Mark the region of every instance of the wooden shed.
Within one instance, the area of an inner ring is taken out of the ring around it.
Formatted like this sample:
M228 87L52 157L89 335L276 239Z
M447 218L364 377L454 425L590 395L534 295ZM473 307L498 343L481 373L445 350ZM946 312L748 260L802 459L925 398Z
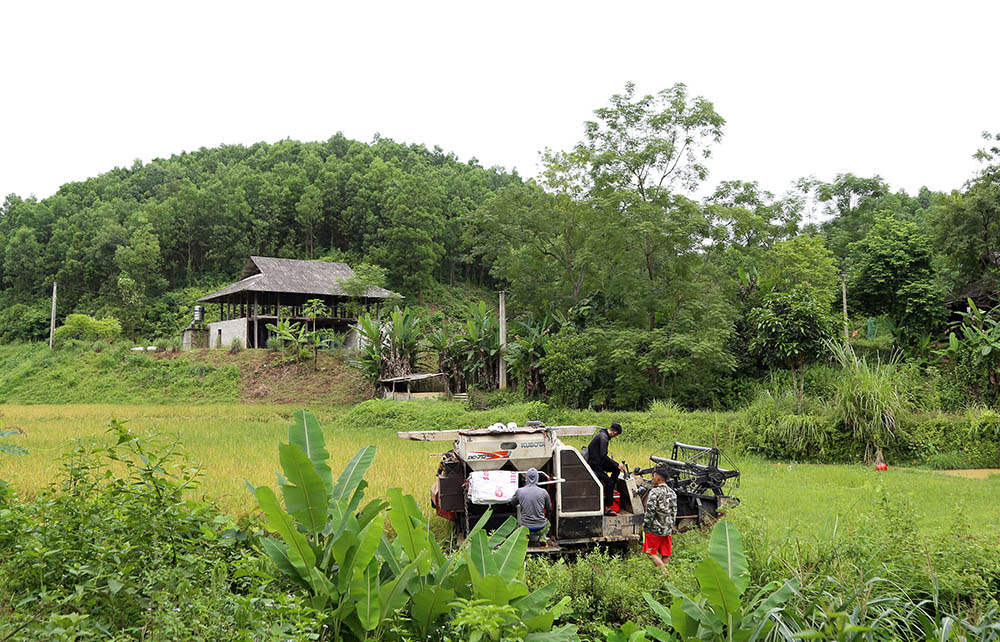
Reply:
M250 256L240 280L199 300L207 305L218 304L220 308L220 321L209 324L211 346L229 346L234 339L239 339L249 348L265 347L270 334L265 325L286 321L312 323L312 319L306 316L304 311L310 299L319 299L330 309L330 315L316 318L316 328L346 331L356 322L359 312L379 312L385 300L402 298L398 295L383 288L371 288L361 297L348 296L342 283L356 275L346 263Z
M420 399L443 398L450 398L450 393L447 376L443 373L432 373L428 374L413 374L380 380L383 399L398 401L404 401Z

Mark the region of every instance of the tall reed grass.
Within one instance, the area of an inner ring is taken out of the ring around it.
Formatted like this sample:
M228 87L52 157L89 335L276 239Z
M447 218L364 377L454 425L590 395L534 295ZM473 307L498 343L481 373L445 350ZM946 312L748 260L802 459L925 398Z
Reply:
M892 445L901 436L900 420L913 406L907 390L908 375L901 363L901 353L897 352L884 362L880 359L870 364L866 357L857 355L851 346L836 342L829 342L828 346L834 358L843 369L841 376L836 382L833 409L835 418L852 431L853 437L865 444L865 461L870 463L881 457L881 449Z

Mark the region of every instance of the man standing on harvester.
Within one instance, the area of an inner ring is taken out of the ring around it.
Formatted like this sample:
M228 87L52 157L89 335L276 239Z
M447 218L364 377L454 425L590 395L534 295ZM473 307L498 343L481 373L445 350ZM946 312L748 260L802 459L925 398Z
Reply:
M608 429L601 429L593 438L587 448L587 462L592 470L604 486L604 506L606 515L613 516L617 514L612 508L614 489L620 473L625 471L625 465L615 462L608 454L609 441L622 433L622 429L619 423L612 423Z

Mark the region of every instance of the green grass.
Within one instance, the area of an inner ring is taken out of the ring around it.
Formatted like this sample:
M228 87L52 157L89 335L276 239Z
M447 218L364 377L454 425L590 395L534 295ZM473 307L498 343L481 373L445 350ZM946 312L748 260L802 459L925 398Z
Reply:
M119 347L109 348L99 352L70 348L48 349L47 344L0 345L0 400L7 403L56 404L89 403L207 403L239 400L241 375L239 369L232 365L217 366L192 360L185 355L174 359L157 359L142 353L131 353Z
M140 432L154 429L180 436L186 449L203 468L204 476L199 493L219 502L226 510L240 515L254 510L254 503L243 482L274 485L278 443L286 440L290 414L298 406L229 404L194 405L2 405L2 425L22 428L27 435L8 439L30 451L25 457L0 457L0 474L27 500L56 480L61 457L79 439L102 438L109 418L123 419ZM907 500L916 508L919 531L929 535L945 533L957 522L968 522L973 533L994 537L994 525L1000 522L1000 504L993 499L1000 490L1000 476L976 481L924 470L893 467L883 474L863 466L790 464L736 456L735 462L743 474L741 487L734 492L743 502L738 514L765 519L769 533L779 537L791 534L811 538L838 525L857 524L878 514L878 500L887 495ZM440 453L449 447L448 443L402 441L395 436L397 430L481 427L498 420L525 421L542 411L537 404L524 404L495 410L471 412L456 402L367 402L354 407L316 406L310 408L324 425L333 470L339 470L362 445L377 445L379 453L367 477L374 496L395 485L414 495L429 514L428 495ZM674 439L687 440L691 435L673 431L654 440L612 441L611 453L631 466L646 463L650 454L669 454L666 445ZM567 418L606 423L607 417L595 413ZM586 445L586 438L572 438L565 441L577 446Z

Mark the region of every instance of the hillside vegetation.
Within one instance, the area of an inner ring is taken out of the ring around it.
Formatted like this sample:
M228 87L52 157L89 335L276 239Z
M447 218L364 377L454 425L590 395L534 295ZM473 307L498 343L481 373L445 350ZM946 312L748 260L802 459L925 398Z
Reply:
M0 345L0 403L42 404L119 403L196 404L222 402L347 404L362 400L364 389L356 370L347 365L343 357L321 354L318 364L282 363L280 353L264 351L246 351L231 355L228 351L207 350L182 353L174 352L136 353L123 344L107 346L97 353L93 349L68 347L51 350L45 344Z

